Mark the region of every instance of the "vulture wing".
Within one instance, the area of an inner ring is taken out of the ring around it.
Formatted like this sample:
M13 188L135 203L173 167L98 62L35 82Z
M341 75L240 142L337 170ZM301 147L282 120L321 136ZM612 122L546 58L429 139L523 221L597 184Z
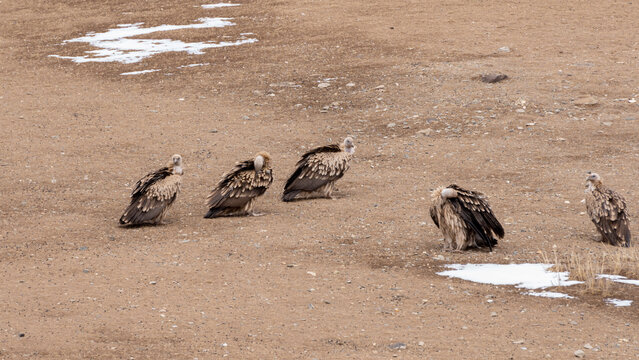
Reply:
M286 201L291 200L301 191L313 191L330 182L335 181L341 178L349 168L348 157L344 156L342 151L338 145L334 144L313 149L303 155L301 160L296 164L297 168L287 181L285 187L283 199Z
M129 224L134 225L148 223L154 223L173 202L175 200L180 189L180 183L181 177L178 175L173 175L171 169L166 167L154 172L148 174L137 182L135 187L131 195L131 202L119 220L120 224L125 225Z
M597 188L592 191L591 197L587 197L586 206L591 219L607 242L613 245L629 247L631 238L629 227L628 215L624 198L615 191L605 188L601 189Z
M247 160L237 164L230 172L226 173L216 187L207 198L207 205L210 209L204 218L212 218L230 208L240 208L246 205L252 199L261 195L266 191L273 181L272 172L270 169L256 173L253 160Z
M483 194L478 192L466 190L454 184L448 187L457 191L458 195L455 199L450 199L458 212L467 224L484 240L485 244L492 250L492 246L496 244L497 240L492 237L492 232L500 238L504 238L504 229L495 216L490 207Z

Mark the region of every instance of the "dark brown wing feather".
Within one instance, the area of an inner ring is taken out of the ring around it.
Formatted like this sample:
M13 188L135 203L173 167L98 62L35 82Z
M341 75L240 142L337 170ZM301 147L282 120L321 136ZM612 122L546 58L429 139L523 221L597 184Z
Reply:
M147 196L147 192L151 186L159 182L172 175L172 170L166 166L156 171L149 173L139 180L137 182L131 194L131 200L129 205L118 222L122 225L131 225L142 224L151 222L159 216L166 207L171 205L177 196L177 193L169 199L158 199L151 196ZM142 209L147 209L147 211L142 211Z
M339 145L334 144L313 149L304 154L296 165L296 169L286 182L282 199L285 201L293 200L300 191L314 191L330 182L335 181L341 178L349 168L348 161L333 161L335 156L342 152Z
M484 246L489 246L492 250L492 246L496 244L497 240L493 237L493 233L500 238L504 238L504 230L502 226L495 216L490 207L483 194L475 191L466 190L454 184L447 187L457 190L458 195L454 202L459 204L458 210L465 221L474 231L478 233L485 243Z
M600 186L592 191L593 199L587 199L586 205L591 219L598 229L606 242L616 246L620 246L629 247L631 239L631 233L630 235L628 216L625 199L621 195L614 191L603 186Z
M431 206L430 209L430 215L435 225L439 228L438 216L436 207L435 206Z
M210 208L204 218L210 218L220 214L232 208L238 209L244 207L251 199L263 195L273 181L272 171L270 168L262 170L256 174L253 159L237 163L231 171L225 174L216 187L207 198L207 206Z

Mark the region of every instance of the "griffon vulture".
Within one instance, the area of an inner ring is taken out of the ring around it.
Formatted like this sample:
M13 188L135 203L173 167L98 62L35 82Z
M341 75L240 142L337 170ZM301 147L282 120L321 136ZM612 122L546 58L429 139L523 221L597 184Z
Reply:
M445 238L445 250L465 250L470 247L487 247L492 251L493 246L498 243L493 234L500 238L504 238L504 229L493 213L483 193L466 190L454 184L445 188L441 187L433 191L431 195L431 202L430 215L435 224L442 232Z
M122 225L156 224L161 223L167 212L175 200L180 190L181 182L181 175L183 174L182 159L181 155L175 154L167 166L148 174L137 182L131 196L131 202L118 222Z
M206 204L210 208L204 218L212 218L222 216L259 215L253 212L256 199L267 191L273 180L272 171L270 161L270 155L265 152L261 152L256 155L254 159L238 162L230 172L224 174L222 178L207 198Z
M295 199L314 198L319 197L332 198L332 193L335 187L335 182L342 177L349 168L349 163L354 153L355 148L352 137L346 137L343 143L343 148L336 144L329 145L315 148L305 153L296 165L296 169L286 182L282 200L287 202Z
M627 209L625 200L620 194L610 189L603 185L601 177L595 173L589 173L586 182L586 207L589 215L602 237L601 241L617 246L629 247L631 239Z

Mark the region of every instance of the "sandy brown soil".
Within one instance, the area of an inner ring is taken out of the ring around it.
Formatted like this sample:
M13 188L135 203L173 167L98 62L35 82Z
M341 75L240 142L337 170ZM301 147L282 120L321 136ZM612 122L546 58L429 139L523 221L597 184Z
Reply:
M639 358L639 290L631 287L616 287L617 296L636 301L630 308L606 306L601 298L570 289L576 300L562 300L526 297L513 287L494 287L440 277L434 273L448 263L541 261L540 252L600 254L610 249L599 243L581 202L586 171L595 170L627 199L632 212L637 214L639 194L636 190L639 106L627 100L639 96L638 34L639 3L624 1L387 1L371 0L241 1L243 6L204 11L201 0L95 1L59 0L1 1L0 6L0 124L3 130L0 157L2 199L0 203L0 358L92 358L179 359L240 358L314 359L461 358L568 359L587 342L600 351L584 349L587 358L620 359ZM89 46L60 42L93 31L104 31L120 23L187 24L203 16L234 17L236 27L174 32L170 37L193 41L220 40L250 31L260 40L256 44L207 50L204 55L161 54L137 64L99 63L77 64L47 55L80 55ZM440 234L426 212L430 189L453 182L487 193L508 234L494 252L443 253ZM303 150L343 138L352 133L358 146L351 170L339 184L339 199L283 203L278 200L285 180ZM226 169L263 149L273 156L276 181L256 206L266 217L203 220L205 195ZM186 167L183 190L164 226L124 229L116 226L135 180L164 164L174 152L183 155ZM486 84L473 79L477 74L501 71L511 77L500 84ZM585 96L595 96L599 104L580 107L573 102ZM162 72L120 77L121 72L162 68ZM207 62L211 65L177 70L178 65ZM407 343L406 350L389 349L396 342ZM326 78L333 78L325 89L316 86Z

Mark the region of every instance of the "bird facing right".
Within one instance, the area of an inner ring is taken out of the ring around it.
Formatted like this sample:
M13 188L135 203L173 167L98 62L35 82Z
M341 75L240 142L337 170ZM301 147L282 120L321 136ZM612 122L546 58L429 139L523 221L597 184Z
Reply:
M286 202L298 199L304 199L320 197L331 198L335 187L335 182L341 178L349 168L349 163L355 150L355 146L351 137L346 137L343 143L343 149L337 144L318 147L306 152L298 162L296 169L286 182L282 200Z
M587 211L592 221L601 235L601 241L616 246L629 247L631 239L627 209L625 199L618 193L606 187L603 183L601 178L598 174L589 172L586 181L586 205Z

